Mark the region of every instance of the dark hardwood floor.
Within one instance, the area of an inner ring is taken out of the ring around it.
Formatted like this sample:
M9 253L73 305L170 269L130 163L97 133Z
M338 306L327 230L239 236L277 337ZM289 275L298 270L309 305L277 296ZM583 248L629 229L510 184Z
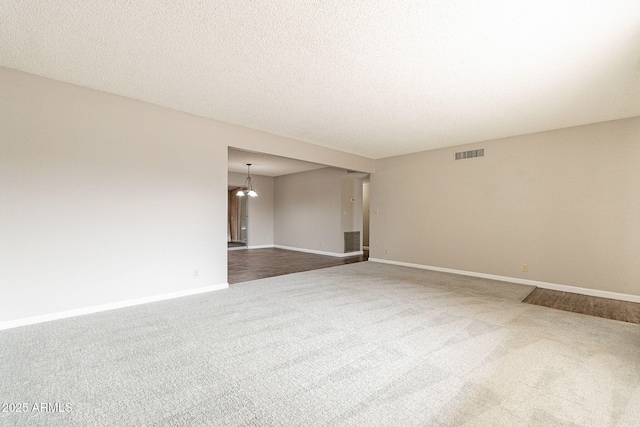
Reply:
M274 248L235 250L228 251L228 280L229 284L237 283L264 278L278 276L293 273L318 269L364 261L368 260L368 251L363 255L342 258Z
M633 323L640 324L640 304L631 302L610 299L552 290L540 288L536 288L532 293L523 300L523 302L578 313L596 316L610 319Z
M231 241L233 242L228 242L228 248L242 248L246 247L246 243L244 242L237 242Z

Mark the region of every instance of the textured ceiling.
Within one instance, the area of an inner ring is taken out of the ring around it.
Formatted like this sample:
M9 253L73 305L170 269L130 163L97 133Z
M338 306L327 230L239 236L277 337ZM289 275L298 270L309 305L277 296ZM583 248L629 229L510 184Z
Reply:
M0 65L125 96L196 114L373 158L640 115L640 0L590 0L368 1L320 0L315 1L95 0L1 0L0 5Z

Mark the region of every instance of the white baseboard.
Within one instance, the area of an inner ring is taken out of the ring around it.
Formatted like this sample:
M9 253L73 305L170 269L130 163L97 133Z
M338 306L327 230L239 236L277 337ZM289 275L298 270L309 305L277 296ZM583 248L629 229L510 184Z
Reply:
M246 246L238 246L234 247L228 247L227 249L228 251L245 250L249 248Z
M274 245L272 244L268 244L266 245L253 245L248 247L248 249L259 249L270 248L274 248Z
M284 246L280 245L273 245L273 247L282 249L308 253L338 257L347 257L361 255L363 254L363 251L359 251L344 253L338 253L321 251L309 249L300 248Z
M220 284L159 295L99 305L59 312L8 321L0 322L0 330L4 330L22 326L62 319L127 307L176 298L225 289L229 287L229 283Z
M462 275L489 279L513 283L529 285L547 289L586 295L604 298L626 301L640 303L640 296L593 289L571 286L539 281L488 274L438 267L395 261L373 258L369 258L369 261L373 262L404 266L409 267Z

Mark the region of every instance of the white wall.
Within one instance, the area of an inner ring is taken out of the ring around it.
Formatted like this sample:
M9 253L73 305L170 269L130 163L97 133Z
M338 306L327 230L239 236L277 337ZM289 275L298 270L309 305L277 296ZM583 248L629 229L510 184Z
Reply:
M640 294L640 117L504 139L377 160L376 173L371 176L371 257L381 259L524 279L632 295ZM453 152L485 147L485 158L453 162ZM522 272L522 264L528 264L528 272Z
M0 321L15 319L226 283L226 257L224 228L226 199L226 145L212 138L206 120L134 101L1 68L2 93L0 179L0 280L3 296L0 300ZM199 270L199 279L192 278L194 269Z
M344 231L362 231L362 177L353 177L344 170L336 168L325 168L318 170L286 175L273 178L252 175L253 186L259 193L258 197L249 199L249 246L259 246L273 244L299 249L340 254L344 253ZM244 173L229 173L229 185L243 186L246 177Z
M265 176L251 174L253 186L259 196L253 198L249 197L248 202L249 219L248 224L248 247L254 246L273 245L274 209L274 178ZM240 187L244 185L247 174L228 172L228 182L229 186L236 186Z
M227 146L231 146L306 160L313 157L324 163L360 170L373 170L373 161L349 154L191 115L129 99L0 67L0 324L37 316L197 289L227 283ZM200 278L193 279L193 269L199 269Z
M275 177L274 230L274 241L276 245L340 254L343 253L342 217L341 213L342 205L342 178L346 175L346 171L335 168L325 168L316 170Z

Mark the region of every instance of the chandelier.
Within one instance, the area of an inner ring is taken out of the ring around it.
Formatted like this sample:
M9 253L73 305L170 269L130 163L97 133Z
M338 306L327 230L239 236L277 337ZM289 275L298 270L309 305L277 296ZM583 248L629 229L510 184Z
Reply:
M248 170L247 175L248 173L244 186L240 188L236 194L237 196L242 197L246 195L253 197L255 197L259 195L254 191L252 187L252 183L250 175L250 168L251 164L247 164Z

